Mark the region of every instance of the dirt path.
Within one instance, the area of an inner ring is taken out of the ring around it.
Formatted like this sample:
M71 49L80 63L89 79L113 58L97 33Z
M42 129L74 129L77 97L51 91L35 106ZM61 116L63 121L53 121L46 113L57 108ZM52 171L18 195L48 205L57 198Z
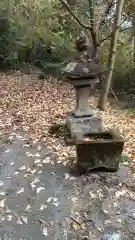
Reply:
M127 167L121 167L117 174L91 174L88 176L74 177L69 174L67 167L57 163L57 158L54 153L49 150L38 143L33 145L25 139L19 134L13 134L9 143L1 143L0 148L0 237L3 239L25 239L29 240L46 239L52 240L55 239L60 239L64 240L69 239L87 239L98 240L102 239L107 240L122 239L127 240L135 239L135 227L134 223L135 219L135 178Z

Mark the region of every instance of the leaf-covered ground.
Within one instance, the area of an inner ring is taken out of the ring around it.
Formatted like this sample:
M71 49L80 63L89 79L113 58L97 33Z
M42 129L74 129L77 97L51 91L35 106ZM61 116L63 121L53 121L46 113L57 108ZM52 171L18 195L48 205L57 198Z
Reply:
M10 133L13 133L15 130L20 129L29 136L30 140L36 142L41 139L45 144L45 145L55 152L58 156L57 161L62 162L65 166L75 155L74 148L70 147L66 147L63 138L56 139L49 135L48 130L52 123L63 123L66 117L67 112L73 109L75 102L75 93L72 87L63 81L63 82L56 80L58 79L51 78L41 81L36 76L32 76L26 75L16 72L16 73L7 75L2 73L0 76L0 137L9 137ZM109 128L118 129L125 138L125 145L123 154L125 154L132 159L132 164L134 164L135 158L135 115L127 113L127 111L119 109L118 107L108 105L106 111L100 113L103 118L105 128ZM91 107L96 108L98 97L92 96L89 103Z
M62 136L58 138L50 136L48 131L52 123L64 123L67 112L73 109L75 102L75 94L73 89L67 84L54 79L47 79L44 81L39 81L36 76L30 76L17 73L10 75L0 74L0 139L4 138L6 142L0 141L0 236L4 238L11 238L18 239L21 237L25 239L72 239L85 240L89 239L96 240L110 240L117 239L130 240L135 239L135 229L134 225L135 215L135 174L127 167L120 166L118 173L107 173L91 174L87 176L73 177L68 172L68 168L63 166L68 164L71 159L75 159L75 149L71 147L66 147ZM111 128L118 129L124 135L125 141L125 146L123 154L125 154L132 158L132 164L134 164L135 158L134 146L135 140L135 119L134 115L130 115L125 111L121 110L116 107L108 105L106 112L99 113L103 116L105 128ZM96 108L98 97L93 95L90 99L90 106ZM21 135L15 133L21 130Z
M13 239L42 240L47 239L52 240L56 239L83 240L135 240L135 176L128 167L120 166L118 173L91 173L87 176L81 176L77 177L73 176L68 173L68 168L55 162L56 157L53 153L40 143L35 144L31 147L31 143L27 144L27 140L22 134L12 134L13 138L12 145L10 142L6 143L0 142L0 235L1 239Z

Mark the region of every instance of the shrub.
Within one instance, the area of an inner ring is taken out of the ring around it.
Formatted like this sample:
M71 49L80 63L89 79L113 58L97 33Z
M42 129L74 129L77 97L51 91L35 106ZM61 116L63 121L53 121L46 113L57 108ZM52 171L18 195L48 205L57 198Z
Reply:
M18 63L18 54L16 48L16 40L15 42L16 36L16 30L14 26L10 23L8 18L6 17L0 19L0 25L4 27L0 28L0 67L2 68L14 66Z
M27 63L41 67L45 70L51 67L57 68L56 65L61 65L62 62L71 59L72 51L73 47L72 42L74 34L74 25L72 21L69 17L67 13L61 9L61 4L57 1L46 1L44 4L43 1L31 0L18 1L12 0L1 0L0 5L0 16L3 16L0 20L0 64L1 68L6 67L17 67L23 63Z

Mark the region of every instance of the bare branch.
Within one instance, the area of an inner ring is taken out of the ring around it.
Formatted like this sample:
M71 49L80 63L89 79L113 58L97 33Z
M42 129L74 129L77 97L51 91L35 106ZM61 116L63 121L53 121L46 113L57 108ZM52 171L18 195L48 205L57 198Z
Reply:
M74 13L71 9L68 3L64 0L60 0L61 3L65 6L68 11L77 22L82 28L89 30L91 30L91 26L87 25L86 25L82 22L80 20Z
M107 40L113 36L114 32L112 32L112 33L100 41L100 43L102 43ZM122 32L132 29L132 27L128 27L126 28L122 29L118 32ZM119 26L118 25L118 27L119 27Z
M108 39L112 37L116 29L112 32L112 33L100 41L100 43L101 43ZM128 17L130 17L135 14L135 12L133 12L130 16L126 16L126 18L121 22L119 26L116 27L118 28L126 21ZM133 27L126 27L128 28L124 28L119 31L119 32L123 32L128 30L132 28Z
M104 25L105 19L108 15L109 15L110 11L112 8L117 2L113 0L109 1L107 1L108 3L104 13L102 15L101 20L99 24L99 30L101 27L103 23Z

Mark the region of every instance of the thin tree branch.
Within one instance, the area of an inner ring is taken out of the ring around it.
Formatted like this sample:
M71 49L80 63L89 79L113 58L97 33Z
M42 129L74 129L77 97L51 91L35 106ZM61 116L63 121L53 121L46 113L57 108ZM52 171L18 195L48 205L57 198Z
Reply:
M134 11L132 14L131 12L131 14L126 16L126 17L120 24L117 28L119 28L127 19L129 17L133 16L135 13ZM114 35L115 29L114 32L113 32L105 38L100 41L100 43L101 43L110 38L111 36L112 38L113 33ZM118 32L123 32L128 30L132 28L133 27L128 27L123 29L122 29Z
M112 8L117 2L113 0L111 2L107 1L108 2L108 6L106 7L105 11L102 15L101 20L99 24L99 29L100 29L102 25L105 21L105 18L109 15L110 11Z
M100 41L100 43L101 43L107 40L113 36L114 32L112 32L112 33ZM132 27L129 27L122 29L118 32L123 32L128 30L131 29L132 29ZM119 29L119 26L118 27Z
M91 26L87 25L86 25L82 22L80 20L74 13L71 9L68 3L64 0L59 0L66 8L68 11L77 22L82 28L89 30L91 30Z
M110 85L110 90L112 93L116 101L118 101L118 98L115 93L111 87Z

